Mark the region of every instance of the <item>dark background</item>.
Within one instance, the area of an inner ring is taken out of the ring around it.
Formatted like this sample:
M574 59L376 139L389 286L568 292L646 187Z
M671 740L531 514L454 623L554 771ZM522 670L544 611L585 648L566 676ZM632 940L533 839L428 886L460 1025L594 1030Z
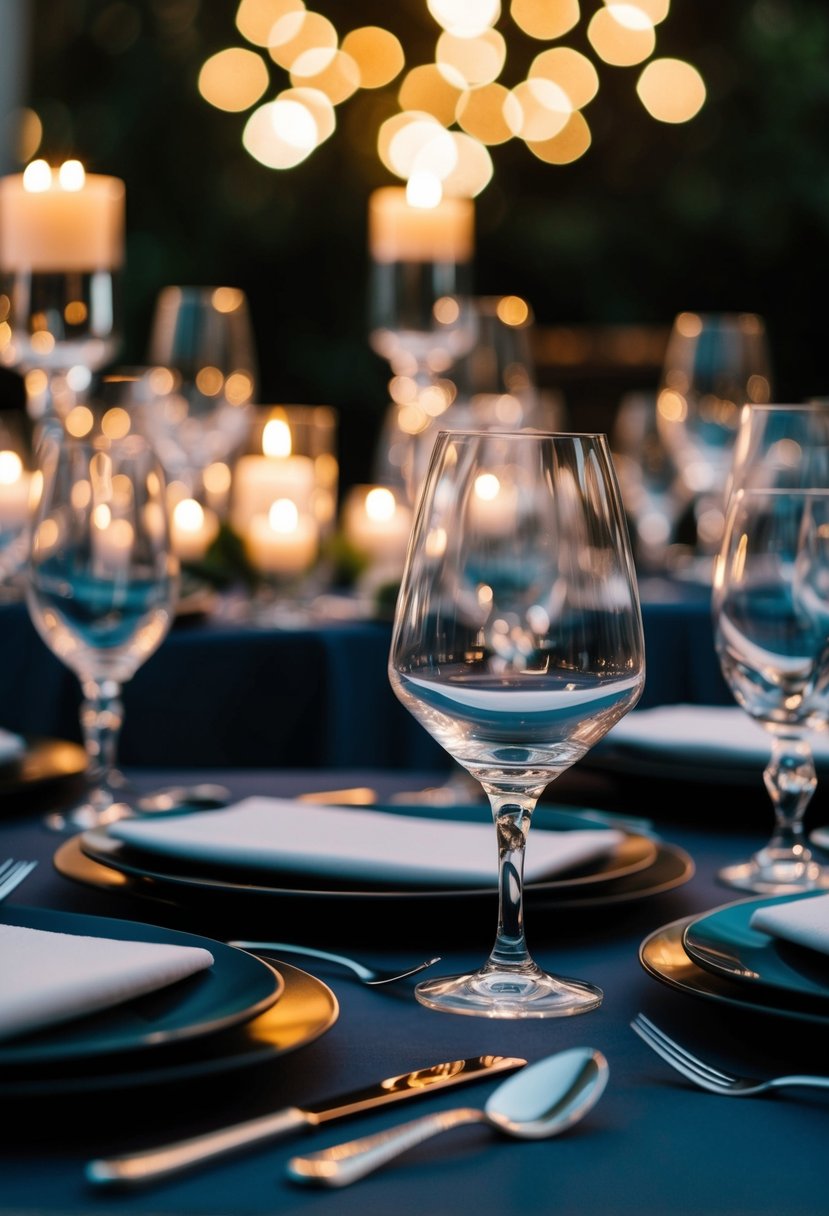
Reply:
M760 312L767 324L775 364L775 399L793 401L829 391L824 341L829 212L829 8L822 0L674 0L669 18L657 28L657 54L688 59L702 72L708 91L706 106L689 125L658 124L646 114L634 91L639 68L599 67L601 91L586 110L594 144L581 160L564 168L541 164L517 141L492 149L496 177L477 200L476 291L524 294L536 313L539 378L564 393L569 425L609 428L618 396L626 387L653 387L666 328L681 309ZM234 24L236 0L36 0L26 6L31 22L25 100L44 120L44 139L38 154L55 161L74 154L92 171L114 174L126 180L128 230L123 363L142 362L155 295L165 283L235 283L249 295L259 350L262 402L330 403L339 410L343 483L368 478L372 445L386 404L387 367L367 347L365 206L371 189L392 181L373 150L380 121L395 111L395 88L359 94L337 108L339 131L303 164L287 172L270 171L246 154L240 140L246 114L219 113L200 98L195 81L206 57L227 45L245 45ZM437 31L423 0L319 0L308 5L331 17L340 32L377 21L397 33L407 50L407 67L430 59ZM524 37L506 13L499 22L511 48L504 83L516 83L542 45ZM583 30L600 0L583 0L581 24L561 41L592 55ZM572 333L584 335L584 355L565 354ZM289 81L273 64L271 97Z

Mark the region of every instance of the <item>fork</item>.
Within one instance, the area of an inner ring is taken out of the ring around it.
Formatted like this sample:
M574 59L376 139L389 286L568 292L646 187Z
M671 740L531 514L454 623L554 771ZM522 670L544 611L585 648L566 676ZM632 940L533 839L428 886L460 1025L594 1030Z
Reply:
M280 954L289 954L300 955L319 959L340 965L350 970L363 983L369 986L379 986L407 978L420 972L440 961L440 957L432 958L402 972L372 967L349 957L306 946L281 942L271 942L232 940L227 945L254 952L265 951Z
M6 898L32 871L37 865L37 861L23 861L7 858L0 866L0 901Z
M658 1055L687 1079L709 1092L736 1097L746 1097L788 1086L800 1086L820 1088L829 1088L829 1076L799 1075L780 1076L764 1080L747 1076L737 1076L718 1070L697 1057L673 1040L640 1012L630 1024L635 1033Z

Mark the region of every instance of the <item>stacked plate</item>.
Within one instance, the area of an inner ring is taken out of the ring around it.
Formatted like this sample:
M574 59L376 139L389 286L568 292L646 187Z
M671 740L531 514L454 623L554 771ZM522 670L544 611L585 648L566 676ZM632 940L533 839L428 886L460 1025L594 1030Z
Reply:
M338 1015L338 1002L328 987L307 973L281 963L278 970L254 956L211 939L142 923L7 905L2 916L5 924L66 935L65 955L71 959L71 935L207 948L215 961L207 969L147 995L27 1034L0 1041L0 1098L53 1097L155 1084L177 1083L266 1061L311 1041L333 1025Z
M432 808L419 806L328 807L273 799L250 799L234 808L195 815L127 821L71 838L58 849L53 862L63 875L89 885L167 902L209 905L212 911L264 909L271 920L280 911L309 918L390 910L426 912L431 907L475 916L496 897L495 834L487 805ZM583 810L543 807L537 810L527 846L527 905L573 910L629 902L670 890L691 879L693 862L684 850L610 820L599 821ZM482 859L477 870L470 863L476 850ZM567 860L554 865L559 847ZM243 845L244 830L252 832L249 845Z
M639 950L640 961L647 972L674 989L728 1006L819 1025L829 1025L829 956L815 949L770 934L751 924L753 915L760 909L773 908L816 897L811 894L745 899L664 926L645 939Z

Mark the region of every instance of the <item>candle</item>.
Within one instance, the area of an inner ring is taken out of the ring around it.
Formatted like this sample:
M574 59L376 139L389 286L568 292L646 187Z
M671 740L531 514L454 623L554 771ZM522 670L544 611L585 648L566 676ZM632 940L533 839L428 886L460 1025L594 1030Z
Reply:
M29 512L29 500L31 485L31 475L25 471L20 457L16 452L3 449L0 453L0 531L7 532L16 531L27 523Z
M307 570L316 559L318 547L318 528L315 520L309 514L301 514L293 501L283 498L273 502L267 515L256 514L250 519L246 536L246 549L252 564L262 573L286 577L296 576Z
M0 269L5 271L64 272L73 271L90 272L115 268L123 264L125 183L114 177L86 174L78 161L66 161L57 172L44 161L34 161L24 173L0 178Z
M288 499L305 511L310 509L316 486L316 478L313 460L309 456L292 455L292 439L289 425L281 419L273 419L265 425L262 441L263 453L241 456L236 463L233 479L233 498L232 517L235 528L242 534L247 530L254 516L267 514L272 504L279 498Z
M372 258L379 262L467 262L472 260L474 239L474 206L471 200L452 197L442 199L435 206L421 207L408 203L405 189L401 187L384 187L372 192L369 203L369 245Z
M357 486L352 489L343 512L343 531L349 542L368 557L373 563L398 566L402 568L412 524L412 514L408 507L397 502L393 494L388 488L380 486Z
M110 506L105 501L94 507L92 513L91 543L93 559L93 575L98 578L116 578L127 575L132 555L135 535L132 524L125 518L113 518Z
M476 478L469 504L469 520L471 525L480 531L491 536L503 537L514 532L517 520L518 496L516 487L510 483L503 483L494 473L482 473Z
M170 526L171 544L174 553L183 561L198 561L203 558L209 546L218 534L219 528L218 517L214 511L202 507L200 503L190 497L179 501L173 509Z

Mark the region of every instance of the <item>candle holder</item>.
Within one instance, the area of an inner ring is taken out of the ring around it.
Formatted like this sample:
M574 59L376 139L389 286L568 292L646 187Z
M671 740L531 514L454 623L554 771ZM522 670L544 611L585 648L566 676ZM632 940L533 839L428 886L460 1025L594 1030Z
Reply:
M28 400L27 409L36 426L36 439L53 422L58 423L89 385L93 374L113 359L120 344L120 277L123 258L124 184L116 178L86 174L78 161L68 161L55 171L44 161L35 161L21 174L0 178L0 362L25 374Z

